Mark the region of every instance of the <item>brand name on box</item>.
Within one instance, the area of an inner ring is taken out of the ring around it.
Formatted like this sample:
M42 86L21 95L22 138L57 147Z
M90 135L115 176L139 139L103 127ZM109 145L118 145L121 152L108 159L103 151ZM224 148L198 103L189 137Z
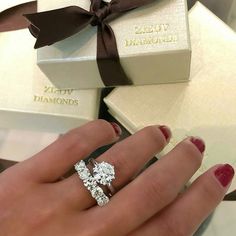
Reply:
M67 97L70 96L73 94L74 90L72 89L63 89L61 90L51 86L45 86L43 90L44 95L34 95L33 97L33 101L36 102L48 104L63 105L74 106L78 106L79 104L79 99L69 98Z
M136 46L149 45L154 45L166 43L173 43L178 41L178 35L169 33L168 32L170 28L170 25L166 23L167 24L160 24L144 25L134 26L134 37L132 38L125 39L125 46L128 47Z
M168 30L170 26L169 24L153 24L155 25L150 25L136 26L134 27L135 31L135 34L144 34L157 33L164 32L168 31Z
M47 94L51 94L66 95L73 95L71 94L75 91L72 89L65 89L61 90L54 87L46 86L44 88L44 93Z

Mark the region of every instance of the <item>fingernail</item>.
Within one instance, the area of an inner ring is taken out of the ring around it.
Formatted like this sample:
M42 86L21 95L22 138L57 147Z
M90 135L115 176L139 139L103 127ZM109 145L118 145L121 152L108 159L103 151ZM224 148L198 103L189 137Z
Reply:
M216 177L223 187L225 187L229 185L229 184L232 180L234 176L234 170L232 166L228 164L224 164L226 165L221 166L215 171L215 175Z
M110 123L115 131L115 132L117 136L121 136L122 132L122 131L119 125L114 122L112 122Z
M171 132L169 128L167 126L163 125L161 126L159 126L159 128L165 137L167 141L169 140L171 136Z
M203 140L197 137L191 137L190 140L198 149L202 154L205 150L205 144Z

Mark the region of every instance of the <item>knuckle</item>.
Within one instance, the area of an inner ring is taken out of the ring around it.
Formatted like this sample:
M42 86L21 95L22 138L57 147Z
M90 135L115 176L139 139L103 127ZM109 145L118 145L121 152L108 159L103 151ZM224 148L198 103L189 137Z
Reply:
M33 213L30 217L28 221L28 222L33 228L37 227L41 227L43 225L51 219L53 214L52 215L52 211L48 208L48 209L43 208L42 210L42 208L38 211Z
M160 235L183 236L188 236L186 226L180 223L178 219L174 219L173 217L162 217L162 219L159 223L161 230L160 230L162 234Z
M79 153L77 154L83 155L87 155L89 152L89 144L84 137L82 137L80 133L76 132L71 132L73 133L68 134L67 139L67 145L64 145L65 149L72 151L76 154Z
M116 175L122 177L122 176L126 176L126 173L130 173L130 170L132 163L129 158L126 158L130 155L128 153L124 151L122 152L119 151L122 150L122 143L118 143L113 146L112 153L109 154L109 163L110 163L115 166ZM117 154L118 152L119 156Z
M115 133L115 132L110 123L104 120L96 120L78 128L76 128L70 131L64 135L60 139L63 144L64 148L68 150L72 150L73 152L78 153L82 155L88 155L90 152L92 148L99 146L104 145L114 139Z
M25 221L30 227L35 233L36 231L34 230L37 230L42 227L48 224L55 216L56 208L55 208L51 205L43 205L42 207L42 203L37 203L37 207L41 205L41 207L39 207L31 209L31 213L26 216L25 217Z
M95 121L95 124L98 128L98 132L103 133L101 134L105 137L104 138L109 140L114 138L115 135L116 137L115 131L112 126L108 121L101 119Z
M172 229L172 235L175 236L189 236L191 235L186 232L187 231L185 226L182 225L184 224L180 224L176 225L175 223L175 225Z
M149 126L143 129L143 133L145 134L147 139L151 142L155 142L153 143L158 144L163 148L165 146L166 142L166 141L160 130L156 127L158 126Z
M202 157L200 152L196 151L196 149L193 145L193 144L189 142L184 141L180 143L179 147L182 154L181 156L189 162L190 161L196 168L197 170L201 165L202 161Z
M169 184L166 183L168 182L160 179L157 179L150 181L148 187L144 189L145 199L149 199L150 204L156 204L157 201L159 204L164 206L171 202L177 195L177 193L175 192L173 187ZM168 181L169 183L169 180Z
M215 185L207 179L206 178L204 182L203 180L201 186L202 196L204 196L205 201L209 203L213 203L215 206L215 203L220 201L222 197L222 194L220 190L219 192L219 188L215 187L217 186Z
M74 149L75 153L80 153L80 155L84 155L82 156L89 154L90 150L90 147L88 142L86 142L86 140L79 135L78 134L76 138L75 136L74 142L72 144L71 148Z
M57 186L58 189L62 189L63 187L72 186L78 186L75 188L73 188L69 191L68 192L62 200L61 203L61 207L62 205L64 206L66 205L70 207L82 207L82 205L81 205L84 199L88 199L88 202L94 203L94 199L93 198L92 199L90 194L84 186L83 182L82 181L79 177L77 173L75 173L66 180L65 181L67 182L61 183L59 182Z
M99 120L94 121L94 124L102 128L102 129L106 129L109 128L110 130L111 126L110 123L108 121L101 119L97 119Z

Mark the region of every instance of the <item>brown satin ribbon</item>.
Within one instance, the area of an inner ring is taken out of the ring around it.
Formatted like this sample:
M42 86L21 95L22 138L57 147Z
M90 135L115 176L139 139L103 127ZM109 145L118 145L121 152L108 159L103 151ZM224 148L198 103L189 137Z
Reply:
M103 81L106 86L127 85L133 84L130 79L129 79L121 65L115 36L113 31L109 24L109 22L126 12L151 3L158 0L113 0L109 3L106 3L101 0L91 0L90 12L77 6L71 6L59 9L33 14L27 14L23 15L31 22L29 29L33 36L37 38L35 48L38 48L53 44L69 37L79 32L88 25L96 26L98 27L97 40L97 63L100 74Z
M23 16L22 18L22 14L27 12L28 13L37 12L37 3L35 0L34 2L30 2L13 7L2 12L0 12L0 32L4 32L16 30L23 29L28 27L28 23L26 19Z

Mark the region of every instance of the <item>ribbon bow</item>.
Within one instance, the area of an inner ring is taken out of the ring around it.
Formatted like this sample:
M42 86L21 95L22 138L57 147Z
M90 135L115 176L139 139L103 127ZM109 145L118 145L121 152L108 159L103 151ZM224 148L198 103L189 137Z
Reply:
M100 74L103 81L106 86L129 85L132 83L126 74L121 65L115 36L113 31L109 24L110 21L124 13L156 1L157 0L113 0L107 3L101 0L91 0L90 12L77 6L71 6L59 9L38 13L24 15L31 23L29 29L32 34L37 40L35 46L36 49L42 47L53 44L57 42L65 39L79 32L87 26L90 25L98 27L97 40L97 63Z

